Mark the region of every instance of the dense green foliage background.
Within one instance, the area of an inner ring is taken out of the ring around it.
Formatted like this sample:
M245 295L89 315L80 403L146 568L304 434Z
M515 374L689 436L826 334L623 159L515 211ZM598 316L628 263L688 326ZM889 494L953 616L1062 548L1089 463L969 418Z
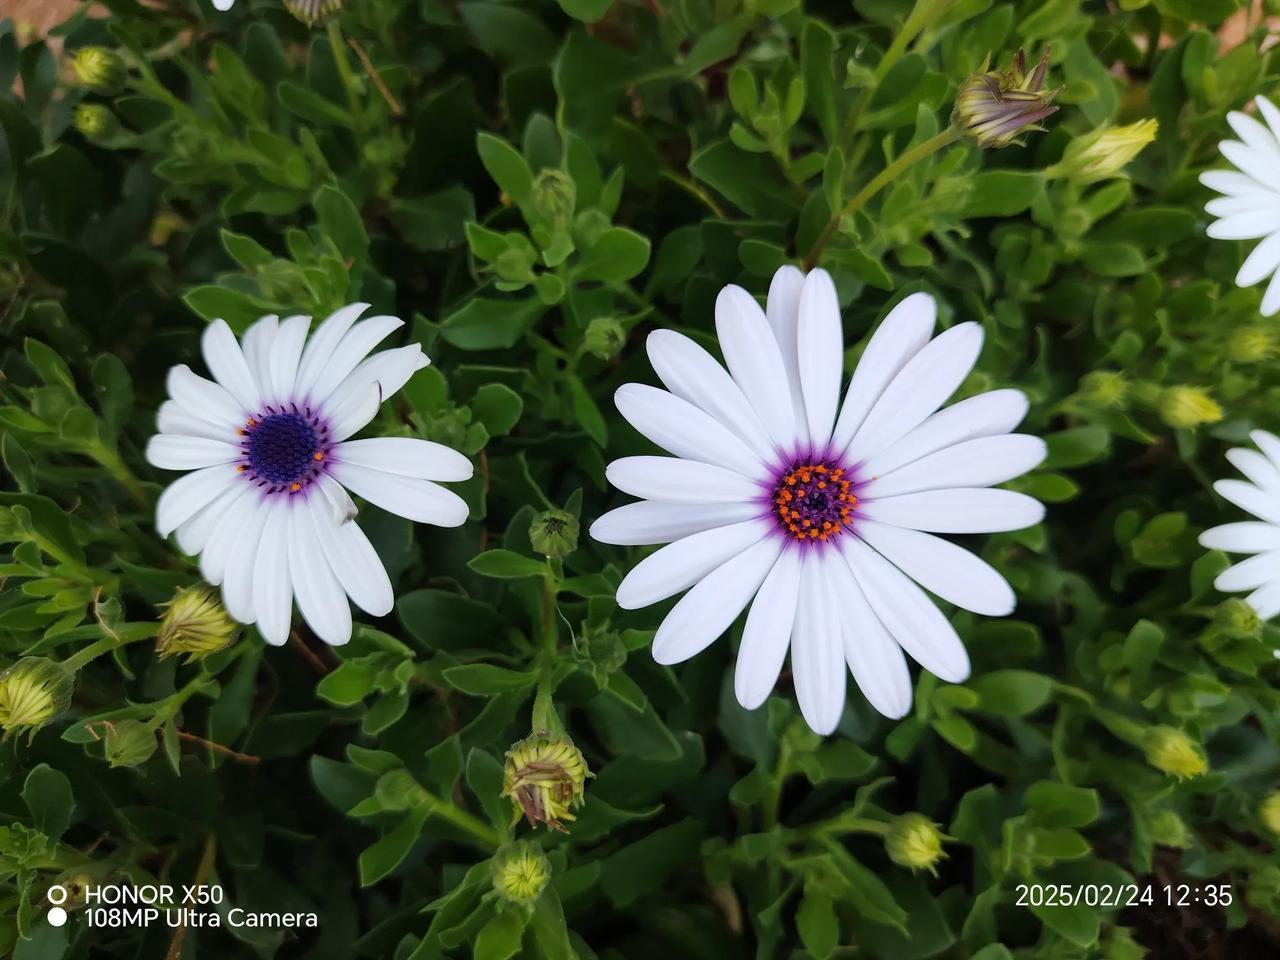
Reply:
M50 42L0 26L0 99L3 289L0 658L68 657L98 641L113 649L80 670L67 715L0 748L0 945L20 959L164 956L177 936L185 957L649 957L1100 958L1263 957L1280 947L1280 864L1259 807L1280 780L1276 637L1211 589L1226 560L1195 545L1197 530L1234 516L1208 486L1230 472L1221 454L1252 427L1278 429L1280 328L1258 318L1259 291L1232 287L1243 245L1206 240L1199 171L1217 165L1225 112L1280 88L1265 22L1233 0L922 1L918 35L900 34L911 0L537 0L351 0L331 26L304 27L275 0L242 0L225 16L203 2L103 0L108 18L72 17ZM1061 111L1023 146L984 152L961 142L914 166L839 226L821 254L845 303L848 370L887 307L916 289L938 296L943 322L981 320L987 347L964 393L1016 385L1033 401L1026 429L1049 439L1050 461L1016 485L1050 503L1044 526L986 539L982 554L1015 584L1021 604L1011 620L954 617L976 664L972 682L952 687L920 675L913 715L891 724L853 695L838 734L822 742L803 727L785 679L766 708L747 714L732 699L733 638L675 670L654 665L646 646L664 610L617 611L612 590L638 553L582 541L562 562L538 557L528 538L534 512L566 505L587 524L620 498L604 486L605 460L648 448L613 412L611 392L625 380L653 381L641 344L648 329L678 327L713 348L713 297L730 281L762 294L775 267L805 258L836 211L898 155L947 127L956 85L985 61L1046 44ZM477 461L468 525L445 532L365 509L361 516L397 586L397 612L334 650L307 636L268 650L251 630L231 649L191 666L153 651L159 603L198 579L193 563L154 536L151 507L163 482L140 458L170 364L198 361L202 321L222 316L238 331L262 313L321 315L355 298L404 317L432 359L374 427L454 444ZM318 912L322 930L90 930L77 910L60 929L43 921L51 882L220 882L236 906ZM514 826L500 793L503 752L527 732L540 678L596 775L568 835ZM1231 884L1231 906L1016 906L1017 884ZM1044 175L1074 135L1146 116L1160 120L1160 135L1120 177L1089 185ZM549 853L554 877L528 916L492 898L487 860L508 834L533 839ZM881 824L904 812L923 811L951 837L935 877L889 861ZM1206 748L1209 772L1180 782L1147 764L1124 722L1177 727ZM151 757L104 755L102 720L156 719L163 743ZM116 51L125 69L111 91L77 85L69 61L89 44ZM1170 387L1201 387L1223 408L1220 422L1177 429ZM72 114L84 102L110 108L114 121L83 134Z

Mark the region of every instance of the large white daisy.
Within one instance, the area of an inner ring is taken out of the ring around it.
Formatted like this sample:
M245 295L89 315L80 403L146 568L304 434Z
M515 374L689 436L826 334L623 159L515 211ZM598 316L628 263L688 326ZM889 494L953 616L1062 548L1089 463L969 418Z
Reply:
M227 611L241 623L255 623L268 643L283 644L289 635L293 599L312 630L329 644L343 644L350 638L352 620L346 597L374 617L389 613L394 603L393 589L380 559L354 519L356 510L347 488L374 505L415 521L455 527L465 522L469 508L459 496L433 482L469 479L474 469L466 456L440 444L412 438L347 439L371 421L382 403L429 361L417 343L368 356L371 350L403 323L397 317L375 316L357 322L369 305L357 302L332 313L308 339L311 317L263 317L249 328L240 343L223 320L210 322L202 337L202 353L214 380L201 377L184 364L170 369L167 385L170 399L161 405L145 456L156 467L190 472L166 488L157 504L156 525L162 537L174 532L183 551L198 555L203 579L220 586Z
M1226 118L1240 140L1224 140L1218 147L1224 157L1236 167L1236 171L1207 171L1200 176L1201 182L1224 196L1213 199L1205 207L1206 212L1218 219L1206 229L1210 237L1232 240L1261 240L1244 261L1236 277L1237 286L1248 287L1270 277L1261 308L1262 315L1270 316L1280 311L1280 111L1266 98L1260 95L1254 100L1267 125L1241 112L1230 112Z
M1262 619L1268 619L1280 612L1280 439L1267 431L1255 430L1249 435L1260 451L1238 447L1227 452L1227 458L1249 481L1230 479L1215 482L1214 489L1219 495L1259 519L1225 524L1205 530L1199 539L1202 546L1231 553L1255 554L1223 571L1214 582L1215 588L1223 592L1248 592L1247 601Z
M625 545L668 543L638 563L618 587L617 604L626 609L644 607L688 590L661 623L652 647L658 663L676 664L705 649L750 604L735 670L738 702L751 710L768 698L790 649L794 687L809 727L824 735L837 727L845 700L845 664L866 697L879 712L897 719L909 710L913 690L903 649L928 670L951 683L967 679L970 660L954 628L921 587L964 609L991 615L1008 615L1016 605L1012 589L997 571L971 552L933 535L1014 530L1038 523L1044 507L1029 495L991 488L1036 466L1046 453L1040 438L1008 434L1025 416L1028 402L1019 390L995 390L938 410L971 371L981 349L983 330L974 322L960 324L931 339L937 308L932 296L914 293L895 307L870 340L840 404L844 341L836 293L828 273L784 267L773 277L766 312L739 286L725 287L716 302L716 329L728 372L689 337L662 329L646 341L651 362L667 390L627 383L616 394L617 408L636 429L675 457L635 456L611 462L606 474L615 487L642 500L611 511L592 524L596 540Z

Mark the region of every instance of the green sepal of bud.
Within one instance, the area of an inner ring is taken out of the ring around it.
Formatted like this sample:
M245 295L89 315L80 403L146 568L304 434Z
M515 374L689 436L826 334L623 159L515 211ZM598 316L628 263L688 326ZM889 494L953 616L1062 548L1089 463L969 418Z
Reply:
M576 186L572 178L566 171L554 168L547 168L540 171L534 179L530 196L532 209L541 218L553 224L562 226L568 223L572 217L576 206Z
M1260 637L1263 629L1263 622L1254 609L1247 601L1239 597L1231 597L1218 605L1214 610L1213 619L1214 624L1232 639L1251 639Z
M111 767L136 767L150 759L156 752L158 745L155 728L150 724L134 719L125 719L107 723L103 741L104 756Z
M0 673L0 726L4 732L4 739L25 732L31 738L41 728L59 716L69 705L74 688L74 675L62 664L44 657L24 657Z
M80 85L108 95L116 94L123 89L128 73L126 64L122 57L114 51L100 46L86 46L77 50L72 61L72 70Z
M626 333L621 323L613 317L598 317L590 321L584 334L583 349L586 353L606 361L615 356L625 344Z
M215 591L205 584L194 587L179 589L165 607L157 636L156 649L162 659L173 655L186 654L188 663L199 661L229 646L239 635L240 627L227 613Z
M532 520L529 531L530 543L535 551L545 556L555 558L567 556L577 548L580 534L580 524L577 516L565 510L550 509L537 514Z
M551 865L541 848L529 842L522 841L505 846L494 855L492 862L493 888L502 899L510 903L522 906L530 906L544 890L551 877Z
M96 141L108 139L119 132L120 126L116 117L109 107L101 104L80 103L73 113L73 126L87 139Z
M926 871L936 875L936 864L947 857L942 847L945 837L936 824L923 814L915 812L895 816L888 824L884 839L887 854L894 863L915 871Z
M1156 813L1150 821L1150 830L1152 838L1158 845L1175 848L1185 848L1192 845L1193 839L1184 821L1174 810L1163 810Z
M1085 375L1080 381L1077 396L1081 404L1094 409L1120 409L1126 406L1129 393L1129 383L1124 374L1113 371L1094 371Z
M1229 336L1226 343L1226 354L1231 361L1242 364L1256 364L1267 360L1274 354L1274 345L1272 337L1264 327L1254 325L1237 328Z

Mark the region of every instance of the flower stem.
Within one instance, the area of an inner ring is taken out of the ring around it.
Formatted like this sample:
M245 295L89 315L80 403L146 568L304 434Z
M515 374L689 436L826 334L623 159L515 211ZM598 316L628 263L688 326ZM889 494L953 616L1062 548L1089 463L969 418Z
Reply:
M933 137L916 145L901 155L864 186L841 210L835 212L819 237L803 260L803 269L808 270L816 266L823 249L838 228L842 220L858 211L883 188L917 163L960 139L962 134L958 128L951 126Z
M506 842L506 838L494 828L486 824L474 816L446 801L432 797L436 802L429 807L430 814L441 818L468 834L483 846L495 850Z
M362 113L355 82L355 78L348 59L340 27L336 18L328 21L326 31L335 65L346 94L351 115L353 132L359 141L362 125Z
M109 475L123 486L139 506L145 507L149 506L150 499L141 481L125 463L115 448L98 442L89 450L89 454Z
M128 624L115 635L108 635L83 648L62 662L66 669L74 673L99 656L131 643L150 638L155 635L157 628L155 624Z

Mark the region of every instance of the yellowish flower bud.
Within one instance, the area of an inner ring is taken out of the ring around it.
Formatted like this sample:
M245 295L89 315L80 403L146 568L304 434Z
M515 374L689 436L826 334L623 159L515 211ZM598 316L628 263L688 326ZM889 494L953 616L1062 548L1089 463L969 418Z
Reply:
M1208 765L1201 748L1179 729L1166 725L1157 725L1147 732L1144 745L1146 761L1153 767L1180 780L1192 778L1207 771Z
M122 89L127 78L127 67L120 55L109 49L98 46L87 46L79 49L72 60L72 70L78 82L85 87L107 94L115 94Z
M562 557L571 553L577 548L580 532L579 520L575 515L563 510L553 509L537 513L530 525L530 541L534 551L549 557Z
M1218 422L1223 419L1223 411L1219 404L1202 389L1189 386L1178 386L1163 390L1160 401L1160 413L1164 421L1170 426L1181 429L1188 429L1205 424Z
M506 755L503 796L511 798L514 806L513 825L523 815L531 826L541 823L552 829L567 833L561 821L577 819L571 811L581 806L584 796L586 779L592 775L580 751L567 737L551 735L545 732L534 734L512 746Z
M306 25L311 26L324 22L339 12L343 6L343 0L284 0L284 6L294 17Z
M112 767L132 767L139 766L153 756L158 746L155 727L135 719L126 719L109 722L103 736L105 758Z
M42 727L60 715L69 704L74 687L73 674L60 663L43 657L24 657L0 673L0 726L4 732L4 739L25 732L31 737Z
M1271 792L1263 801L1259 809L1259 816L1264 826L1273 834L1280 836L1280 789Z
M73 125L82 135L91 140L99 140L107 138L119 131L119 124L111 109L100 104L83 103L77 106L73 114Z
M1065 151L1062 161L1048 168L1046 174L1051 177L1066 177L1084 185L1122 175L1125 167L1148 145L1154 140L1158 132L1158 121L1148 119L1122 126L1101 128L1072 140Z
M525 842L521 842L504 847L493 858L493 885L496 892L505 900L520 905L531 905L546 887L551 875L550 863L538 846Z
M912 812L895 817L890 823L884 839L887 852L892 862L915 871L927 871L936 875L936 863L946 857L943 847L944 836L933 822L923 814Z
M1272 356L1274 347L1270 334L1260 326L1252 325L1238 328L1231 333L1226 344L1226 352L1229 359L1236 363L1247 364L1263 362Z
M1093 371L1081 378L1078 391L1078 396L1081 403L1094 409L1114 409L1123 408L1127 403L1129 388L1129 383L1124 374L1112 371Z
M188 663L198 661L229 646L237 638L240 627L226 612L213 589L203 584L195 587L178 590L173 598L165 607L157 638L157 651L162 658L178 654L186 654Z
M957 94L953 119L967 137L982 148L1001 148L1016 142L1019 135L1027 131L1042 129L1038 123L1058 110L1050 104L1059 91L1043 89L1048 67L1049 50L1046 46L1036 67L1028 73L1025 52L1019 51L1011 68L1003 72L988 70L986 65L963 82Z
M152 222L149 237L149 244L154 247L162 247L166 245L175 233L186 228L188 224L186 220L173 210L166 209L158 212Z
M1156 813L1150 823L1151 836L1157 844L1168 847L1183 848L1190 846L1192 842L1192 837L1185 823L1177 813L1171 810L1163 810Z

